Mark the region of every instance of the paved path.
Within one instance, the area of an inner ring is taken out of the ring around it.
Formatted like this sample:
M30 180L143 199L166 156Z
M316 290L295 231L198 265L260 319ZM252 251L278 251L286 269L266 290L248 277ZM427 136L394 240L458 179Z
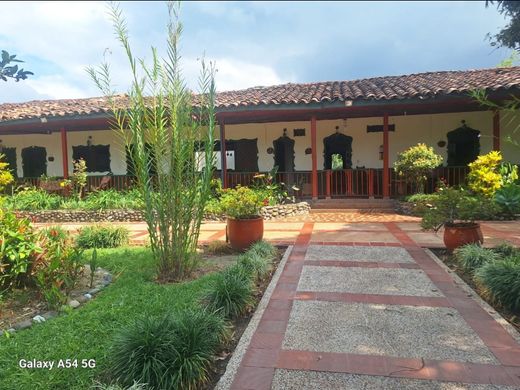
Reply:
M333 229L334 241L346 237L342 245L334 245L322 239L329 234L318 223L305 222L300 228L294 245L238 367L238 372L219 388L246 389L296 389L300 390L323 389L379 389L412 390L420 389L467 390L520 389L520 349L517 332L501 324L495 312L472 297L452 275L425 250L420 247L410 226L392 222L363 227L363 234L350 242L351 229ZM497 225L484 230L501 230L504 225ZM508 230L511 239L516 234Z

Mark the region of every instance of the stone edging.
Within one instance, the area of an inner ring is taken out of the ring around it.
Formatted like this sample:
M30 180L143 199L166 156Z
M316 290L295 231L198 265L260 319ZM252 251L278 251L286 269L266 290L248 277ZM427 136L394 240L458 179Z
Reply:
M76 309L90 300L103 289L112 282L112 275L107 271L101 268L97 268L96 273L100 272L103 276L101 280L85 293L76 296L72 296L68 301L62 308L69 307L72 309ZM58 316L59 312L52 310L40 313L31 318L12 325L9 329L4 330L0 329L0 336L5 332L14 333L24 329L30 328L33 324L45 322L47 320Z
M239 367L254 334L258 326L260 321L283 270L291 252L294 246L290 245L285 252L262 298L258 305L256 310L247 327L243 333L226 367L226 370L215 387L215 390L220 390L229 389L234 380Z
M21 217L27 217L32 221L37 223L84 222L140 222L144 221L144 214L143 210L123 209L115 210L52 210L30 211L17 211L16 214ZM292 204L283 204L279 205L262 207L260 214L263 216L264 220L269 220L291 216L308 214L310 211L310 206L306 201ZM226 221L225 215L207 214L203 217L207 220L220 221Z

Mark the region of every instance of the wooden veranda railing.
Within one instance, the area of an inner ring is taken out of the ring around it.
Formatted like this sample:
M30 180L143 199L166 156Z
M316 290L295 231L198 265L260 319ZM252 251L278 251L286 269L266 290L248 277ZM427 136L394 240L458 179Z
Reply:
M383 169L367 168L360 169L326 170L318 171L318 197L323 198L366 198L370 197L381 198L383 194ZM276 177L276 182L283 183L290 194L300 198L307 198L312 196L312 171L298 171L296 172L277 172ZM464 184L468 171L468 167L441 167L431 171L428 177L425 190L428 194L435 190L437 182L441 179L450 185ZM390 196L394 198L402 197L416 192L414 185L407 182L406 177L398 176L394 170L390 168ZM228 187L233 188L239 185L248 186L254 182L254 177L259 172L239 172L227 171ZM122 175L112 175L107 187L119 190L127 190L132 188L134 180L132 176ZM98 188L105 175L87 177L87 189ZM41 178L18 178L16 183L39 187ZM214 178L220 177L220 172L214 172Z

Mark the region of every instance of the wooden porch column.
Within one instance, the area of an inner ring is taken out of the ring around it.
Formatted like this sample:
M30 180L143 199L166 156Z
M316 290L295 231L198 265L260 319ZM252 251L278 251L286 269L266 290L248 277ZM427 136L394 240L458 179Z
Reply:
M390 189L389 154L389 136L388 115L389 114L385 113L383 119L383 198L389 198L390 194Z
M225 142L225 124L223 120L221 120L220 125L220 132L221 166L221 179L223 188L228 188L227 171L226 147Z
M312 188L312 199L315 200L318 198L318 185L317 162L317 147L316 120L316 116L311 116L311 134L312 166L312 172L311 176Z
M63 173L63 177L64 179L68 179L69 175L68 168L68 152L67 137L67 133L65 128L61 128L60 130L61 134L61 141L62 155Z
M493 117L493 150L496 151L500 151L500 115L499 111L495 111Z

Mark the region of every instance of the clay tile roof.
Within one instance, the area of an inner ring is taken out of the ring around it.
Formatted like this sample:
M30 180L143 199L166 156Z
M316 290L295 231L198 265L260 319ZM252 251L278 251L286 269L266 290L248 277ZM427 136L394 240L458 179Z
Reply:
M459 71L445 71L421 73L406 75L369 78L349 81L334 81L297 84L293 83L264 87L256 87L233 91L219 92L216 98L217 109L232 109L236 107L249 107L267 105L286 105L320 103L339 101L356 101L393 100L415 98L428 98L436 96L455 94L464 94L474 89L481 88L489 91L504 90L520 86L520 67ZM47 117L57 117L102 114L109 112L110 108L106 98L94 98L33 101L22 103L10 103L0 104L0 122ZM116 100L118 106L123 107L129 102L125 95L117 95Z

